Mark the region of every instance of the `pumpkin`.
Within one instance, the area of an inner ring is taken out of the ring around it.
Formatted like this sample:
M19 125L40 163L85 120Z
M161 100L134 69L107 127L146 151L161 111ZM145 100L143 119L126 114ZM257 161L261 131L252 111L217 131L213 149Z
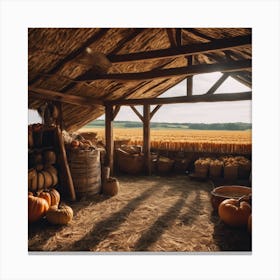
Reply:
M33 192L39 191L56 186L58 182L57 170L52 166L46 166L45 169L41 170L42 166L35 167L39 169L39 171L34 170L36 169L31 169L28 174L28 189Z
M49 205L47 201L43 198L34 196L31 194L29 194L28 197L28 221L32 223L33 222L37 221L44 216L46 212L49 208Z
M252 214L251 214L248 219L247 228L250 233L252 233Z
M105 181L103 188L103 193L106 195L113 196L117 194L119 190L119 182L116 178L110 177Z
M81 143L77 140L73 140L70 145L72 149L73 148L78 148L80 144Z
M46 199L49 205L50 206L54 206L59 204L60 200L60 196L59 192L55 189L49 189L51 190L46 190L42 191L39 195L39 197Z
M35 164L40 166L42 164L43 158L41 153L37 153L34 155L34 159L33 159Z
M55 152L51 150L48 150L43 153L44 163L48 165L51 164L55 164L56 162L56 156Z
M218 213L222 221L226 223L227 225L235 227L247 226L249 215L250 217L251 211L251 207L249 203L245 201L243 201L246 197L242 197L238 199L227 199L220 203L218 210Z
M57 206L52 206L46 213L46 219L47 219L49 223L57 225L65 225L69 223L72 220L73 216L73 212L72 208L66 205L64 205L59 207Z

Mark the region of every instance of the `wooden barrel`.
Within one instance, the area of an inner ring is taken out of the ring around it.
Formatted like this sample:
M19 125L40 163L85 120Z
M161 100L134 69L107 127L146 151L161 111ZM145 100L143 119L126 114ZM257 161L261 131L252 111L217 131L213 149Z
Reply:
M78 196L89 194L96 194L101 192L101 173L100 154L100 150L85 150L73 149L68 151L67 156L68 154L68 161L71 173L75 191Z

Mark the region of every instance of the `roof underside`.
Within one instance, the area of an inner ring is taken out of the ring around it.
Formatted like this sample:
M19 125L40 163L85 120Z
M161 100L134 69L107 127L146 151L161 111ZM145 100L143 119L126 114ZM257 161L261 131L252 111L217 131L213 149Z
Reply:
M247 28L183 28L179 29L165 28L54 28L31 28L28 32L28 84L34 88L45 89L69 95L88 97L105 101L113 100L157 97L173 86L185 79L187 75L166 76L155 79L127 80L101 79L89 79L92 72L92 66L82 64L77 60L89 46L93 51L104 53L109 59L115 55L121 55L156 50L176 48L183 46L207 43L220 39L226 39L239 36L251 35L251 29ZM123 73L135 73L189 66L187 56L182 56L163 57L150 60L141 60L126 62L114 62L106 74ZM65 127L70 131L76 130L93 120L104 114L104 106L99 105L87 106L80 106L62 102L62 111ZM251 59L252 55L251 44L230 49L218 50L193 54L193 65L218 63ZM246 70L231 72L230 75L247 86L251 86L251 70ZM28 105L30 109L36 109L44 103L44 99L29 94Z

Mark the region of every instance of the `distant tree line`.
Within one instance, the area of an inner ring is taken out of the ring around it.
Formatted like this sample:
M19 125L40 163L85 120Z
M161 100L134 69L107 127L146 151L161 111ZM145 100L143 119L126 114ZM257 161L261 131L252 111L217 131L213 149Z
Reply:
M151 128L154 129L180 129L213 130L248 130L252 129L252 124L248 123L237 122L233 123L213 123L209 124L203 123L167 123L163 122L159 123L151 122ZM143 127L141 122L128 121L115 121L114 123L114 127L119 128L139 128ZM104 127L105 125L105 121L103 120L96 120L87 125L87 127Z

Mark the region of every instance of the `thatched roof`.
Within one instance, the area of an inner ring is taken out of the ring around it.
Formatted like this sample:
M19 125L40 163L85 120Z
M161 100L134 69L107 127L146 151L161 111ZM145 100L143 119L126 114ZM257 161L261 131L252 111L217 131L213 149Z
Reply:
M109 75L117 73L136 73L188 66L188 60L185 55L171 56L160 56L155 59L136 59L128 62L120 59L121 55L165 49L174 50L178 49L182 46L199 46L203 43L221 42L225 39L251 37L251 29L245 28L187 28L177 29L155 28L30 28L28 32L28 85L34 89L44 89L68 95L72 95L101 100L109 100L137 98L149 98L158 96L187 77L187 74L164 76L154 79L119 79ZM193 60L192 65L209 64L245 60L250 60L252 55L251 43L233 47L218 48L211 51L198 51L193 53L189 51L186 55L191 53ZM104 114L104 105L81 106L65 102L62 107L65 126L68 130L75 130ZM103 52L113 63L106 74L98 78L92 69L92 65L81 64L80 59L84 54L87 47L96 52ZM251 85L251 69L242 70L229 73L237 80L249 86ZM29 108L36 109L44 102L44 97L29 92Z

